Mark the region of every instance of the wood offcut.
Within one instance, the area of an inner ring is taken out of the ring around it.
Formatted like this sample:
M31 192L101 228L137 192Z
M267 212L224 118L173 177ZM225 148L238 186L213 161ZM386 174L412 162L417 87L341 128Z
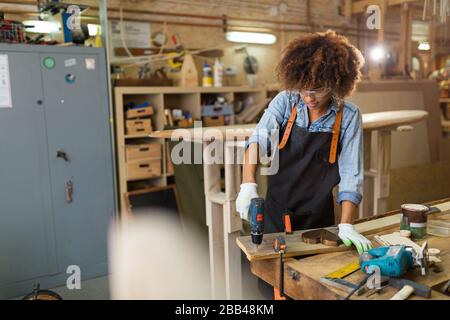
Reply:
M317 230L309 231L302 234L302 239L305 243L312 244L317 244L321 243L324 245L329 246L338 247L342 242L338 236L336 234L325 229L319 229Z

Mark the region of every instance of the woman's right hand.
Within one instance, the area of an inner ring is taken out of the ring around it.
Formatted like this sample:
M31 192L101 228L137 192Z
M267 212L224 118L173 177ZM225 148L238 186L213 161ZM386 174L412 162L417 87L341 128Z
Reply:
M240 191L237 198L236 203L236 209L240 214L241 219L248 221L250 220L249 217L249 211L251 200L255 198L259 198L259 196L257 192L257 184L255 183L243 183L240 187Z

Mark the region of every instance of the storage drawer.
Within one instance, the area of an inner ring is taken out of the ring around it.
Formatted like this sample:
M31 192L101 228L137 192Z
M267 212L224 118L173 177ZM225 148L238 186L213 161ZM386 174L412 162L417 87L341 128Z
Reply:
M208 127L213 126L224 126L225 124L225 116L220 116L216 117L202 117L204 126Z
M145 144L126 145L126 161L140 160L145 159L150 159L161 158L161 144L159 143L147 143Z
M129 119L133 119L143 117L147 117L153 115L154 111L152 106L149 106L149 107L133 109L127 111L126 114L126 118Z
M130 135L143 134L148 134L152 132L152 126L151 119L144 119L140 120L127 120L126 123L126 134Z
M161 159L152 159L150 160L142 160L130 162L127 163L127 181L136 180L150 178L154 177L161 176Z

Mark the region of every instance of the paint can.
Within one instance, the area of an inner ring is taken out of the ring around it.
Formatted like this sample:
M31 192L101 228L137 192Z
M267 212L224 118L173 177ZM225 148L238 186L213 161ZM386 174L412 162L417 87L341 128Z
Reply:
M424 205L418 204L403 204L401 207L402 214L401 225L401 230L407 230L411 231L411 239L420 239L424 238L426 234L427 224L427 213L430 209L429 207Z

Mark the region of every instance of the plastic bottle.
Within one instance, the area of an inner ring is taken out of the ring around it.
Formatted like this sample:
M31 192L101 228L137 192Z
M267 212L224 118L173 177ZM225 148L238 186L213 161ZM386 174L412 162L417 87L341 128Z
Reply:
M220 59L216 58L214 66L214 86L217 87L222 87L223 85L223 66L219 60Z
M204 63L203 68L203 76L202 81L203 87L212 87L213 83L213 76L211 67L206 63Z

